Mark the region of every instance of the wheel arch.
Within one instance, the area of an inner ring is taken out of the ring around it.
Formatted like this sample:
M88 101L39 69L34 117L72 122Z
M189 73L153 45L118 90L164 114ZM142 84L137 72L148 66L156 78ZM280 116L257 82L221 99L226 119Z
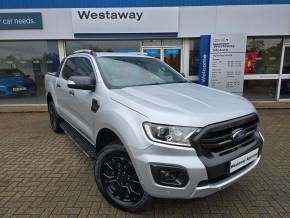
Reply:
M116 132L109 128L105 127L106 128L103 128L98 132L96 140L96 153L97 153L103 148L110 143L114 142L115 141L121 144L121 145L125 145L124 144L121 139Z
M53 101L54 103L52 95L49 91L47 94L47 103L50 103L48 102Z

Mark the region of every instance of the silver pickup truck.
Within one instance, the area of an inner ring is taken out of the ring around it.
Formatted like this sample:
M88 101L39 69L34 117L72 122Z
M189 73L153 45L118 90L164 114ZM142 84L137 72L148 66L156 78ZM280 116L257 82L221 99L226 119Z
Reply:
M232 184L254 168L260 160L263 143L263 138L259 130L259 120L255 109L250 102L242 97L189 82L181 75L166 64L154 58L136 54L98 53L87 50L81 50L65 58L62 62L58 72L46 75L45 81L47 101L51 124L53 131L60 132L64 131L87 155L95 160L95 177L98 188L107 200L117 207L132 212L144 210L154 198L179 198L188 199L202 197L223 189Z

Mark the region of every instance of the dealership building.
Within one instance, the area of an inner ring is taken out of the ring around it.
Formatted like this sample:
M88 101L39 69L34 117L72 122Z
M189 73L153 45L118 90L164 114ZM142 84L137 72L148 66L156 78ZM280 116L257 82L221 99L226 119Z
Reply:
M281 102L290 101L290 0L187 0L147 1L143 0L135 1L131 0L115 1L80 0L68 1L11 0L0 2L0 106L29 105L41 105L46 103L44 83L45 73L57 71L61 59L79 49L91 49L98 52L109 52L122 53L126 52L141 53L158 58L166 63L190 80L206 85L242 95L254 102Z

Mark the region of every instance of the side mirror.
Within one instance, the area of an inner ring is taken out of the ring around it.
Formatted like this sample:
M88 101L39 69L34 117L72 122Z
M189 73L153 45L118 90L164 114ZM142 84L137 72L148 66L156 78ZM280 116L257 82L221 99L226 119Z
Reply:
M185 74L181 72L180 74L185 78L186 78Z
M76 89L85 90L95 91L96 83L96 81L91 79L89 76L71 76L70 78L69 76L67 87L68 85L68 88Z
M48 72L46 73L53 76L57 76L57 72Z
M30 75L24 75L25 78L30 78Z

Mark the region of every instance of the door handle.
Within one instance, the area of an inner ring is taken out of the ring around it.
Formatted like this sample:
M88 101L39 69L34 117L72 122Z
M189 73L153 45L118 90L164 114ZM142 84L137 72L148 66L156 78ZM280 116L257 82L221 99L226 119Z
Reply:
M75 91L71 90L69 92L70 95L74 96L74 92Z
M56 85L59 89L61 86L58 82Z

